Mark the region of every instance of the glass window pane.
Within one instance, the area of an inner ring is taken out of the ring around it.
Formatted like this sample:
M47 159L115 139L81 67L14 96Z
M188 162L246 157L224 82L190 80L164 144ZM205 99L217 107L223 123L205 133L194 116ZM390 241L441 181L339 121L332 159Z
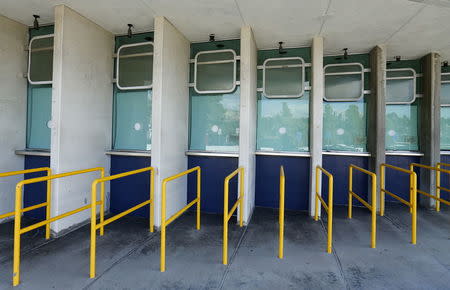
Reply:
M263 88L265 96L269 98L274 97L297 98L301 96L303 91L303 74L304 69L302 60L298 59L294 59L290 60L269 60L265 62L264 69L264 88ZM288 65L294 65L297 67L288 67Z
M444 81L442 82L446 81L446 82L450 81L450 74L448 73L444 73L446 74L442 74L441 77L441 81Z
M227 94L215 94L201 95L196 93L191 88L190 97L190 150L201 150L227 152L238 152L239 144L239 107L240 93L239 86L233 93Z
M415 80L413 79L395 79L391 80L386 80L386 103L411 103L415 98L415 88L414 84Z
M412 104L404 105L386 105L386 150L395 151L419 151L418 134L418 106L417 102Z
M329 101L350 100L357 100L361 98L363 93L363 88L362 75L351 74L349 75L325 75L325 99Z
M50 149L50 138L51 131L49 127L49 122L51 119L51 108L52 90L51 86L36 86L29 88L27 120L27 148L32 149Z
M118 84L121 89L124 89L132 87L145 88L151 88L152 84L153 62L153 55L149 55L153 52L153 44L144 44L138 46L122 47L119 52L118 59Z
M258 103L257 145L257 150L266 151L282 151L305 152L309 151L309 91L305 91L303 99L270 99L260 96Z
M115 99L114 122L114 140L113 149L120 150L151 150L151 108L152 90L140 90L138 91L117 91Z
M441 114L440 135L440 142L441 142L440 146L441 150L450 150L450 107L441 107Z
M233 91L235 87L236 77L236 65L235 56L232 51L220 51L216 52L203 52L196 55L196 67L195 90L199 93L213 93L215 92L220 93ZM229 61L231 62L215 63L201 63L204 62L213 62L216 61Z
M343 151L366 152L367 128L367 114L366 103L364 99L357 102L324 102L324 109L323 134L323 149L326 151Z
M397 70L393 69L395 70L387 70L386 75L387 78L402 77L414 77L414 71L413 71L410 69L405 69Z
M363 69L361 65L357 64L359 65L354 64L356 65L337 65L327 66L325 69L325 73L345 73L349 72L362 73Z
M450 83L443 83L441 86L441 105L450 105Z
M52 37L40 38L31 40L30 49L29 78L31 82L48 82L52 81L53 61L53 35Z

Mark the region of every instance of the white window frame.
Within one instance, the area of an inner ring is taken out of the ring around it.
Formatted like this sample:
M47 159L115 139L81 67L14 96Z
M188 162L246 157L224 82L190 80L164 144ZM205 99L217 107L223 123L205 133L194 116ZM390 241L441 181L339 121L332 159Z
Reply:
M120 76L119 72L120 60L120 51L125 48L150 45L154 48L154 44L151 40L147 42L143 42L123 45L118 48L116 60L116 79L117 79L116 83L117 87L121 90L131 90L148 89L152 89L153 84L153 80L152 78L152 83L151 85L141 86L136 86L124 87L120 86ZM125 56L127 57L148 56L152 56L154 55L153 51L148 53L144 53L132 54ZM153 65L152 67L152 77L153 75Z
M222 49L224 50L219 50L205 51L199 52L195 55L194 62L194 89L197 93L201 94L220 93L229 93L233 92L236 88L236 77L237 57L235 51L231 49ZM233 86L231 89L225 90L217 90L203 91L198 89L197 86L197 67L199 64L201 65L216 64L220 64L222 63L233 63ZM198 57L203 54L205 54L224 53L222 52L231 52L233 55L233 59L231 60L209 61L207 62L198 62Z
M53 82L53 80L47 81L32 81L30 77L31 69L31 59L32 49L31 49L33 41L40 39L49 38L53 38L54 41L54 34L46 34L48 35L44 35L32 37L29 43L28 50L28 67L27 78L29 83L33 85L37 85L52 84ZM55 50L53 46L51 50ZM53 72L53 67L52 70Z
M304 94L305 88L305 62L303 58L299 57L287 57L285 58L269 58L264 61L263 64L262 71L263 69L263 77L262 75L263 81L263 90L262 92L265 97L269 99L279 99L298 98L302 97ZM289 68L292 67L302 67L301 89L300 93L297 95L268 95L266 92L266 68ZM299 60L301 64L295 65L280 65L266 66L267 62L272 61L282 61L285 60Z
M386 72L386 91L387 89L387 81L389 80L393 80L412 79L413 81L413 97L412 101L406 102L389 102L386 100L386 105L399 104L412 104L416 99L417 95L416 90L416 86L417 74L415 70L411 68L398 68L396 69L387 69ZM400 77L387 77L387 73L393 71L410 71L414 74L412 76ZM386 97L387 99L387 91L386 93Z
M450 84L450 80L448 80L442 81L441 79L441 87L443 83L444 84ZM445 72L447 73L441 73L441 76L447 75L445 76L450 76L450 72ZM448 104L441 104L441 107L450 107L450 103Z
M342 63L338 64L329 64L324 66L324 95L323 99L326 101L331 102L355 102L361 100L364 96L364 75L365 71L364 66L360 63ZM330 76L333 75L361 75L361 94L358 98L344 99L327 99L326 94L325 96L326 86L326 76ZM351 72L342 72L326 73L326 69L329 67L339 67L342 66L357 66L361 67L361 72L357 71Z

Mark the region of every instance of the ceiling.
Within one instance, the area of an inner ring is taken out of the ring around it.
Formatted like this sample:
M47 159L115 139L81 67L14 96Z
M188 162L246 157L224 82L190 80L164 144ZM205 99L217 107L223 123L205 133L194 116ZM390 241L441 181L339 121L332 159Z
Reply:
M59 4L65 4L114 34L126 34L128 23L132 23L137 31L148 31L153 29L153 20L155 16L165 16L192 42L207 41L210 33L216 34L216 39L225 39L238 38L241 26L247 24L253 28L258 48L276 48L278 41L285 41L285 47L310 46L312 36L321 35L325 38L325 54L341 54L343 48L348 47L351 53L368 52L375 44L387 44L389 58L399 55L406 59L418 58L431 51L439 52L444 60L450 60L450 0L283 0L271 1L251 0L74 0L0 0L0 14L27 25L32 25L33 19L32 14L40 14L40 23L50 23L54 22L53 7Z

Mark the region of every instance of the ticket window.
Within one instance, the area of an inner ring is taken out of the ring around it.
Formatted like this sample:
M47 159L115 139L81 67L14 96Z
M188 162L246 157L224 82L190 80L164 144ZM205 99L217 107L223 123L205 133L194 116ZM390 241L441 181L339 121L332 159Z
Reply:
M419 151L418 120L418 113L420 102L417 95L421 88L421 79L418 75L421 71L420 61L399 61L388 63L386 75L386 151Z
M114 88L113 123L113 150L136 151L151 151L151 134L152 130L151 123L152 92L153 70L153 47L152 34L147 33L134 35L130 38L122 36L116 38L116 48L115 71L116 82Z
M440 140L440 147L442 151L450 151L450 70L448 70L448 67L443 67L442 70L443 72L441 76L441 107Z
M28 50L28 69L27 78L28 82L27 113L27 129L26 148L37 150L50 150L50 139L52 91L53 61L53 44L54 40L53 31L53 26L49 27L42 27L41 30L30 30L30 40Z
M323 127L323 151L330 151L367 152L367 103L369 84L369 55L350 55L346 57L338 57L330 56L324 58L325 91L324 98Z
M309 152L309 124L310 66L305 62L310 62L310 48L294 48L292 49L285 49L285 54L280 54L278 50L262 50L258 52L258 91L257 146L257 150L261 152Z
M239 67L239 40L230 40L228 41L217 41L206 43L200 43L192 44L191 46L190 107L190 127L189 150L194 151L223 152L238 152L239 148L239 114L240 110Z

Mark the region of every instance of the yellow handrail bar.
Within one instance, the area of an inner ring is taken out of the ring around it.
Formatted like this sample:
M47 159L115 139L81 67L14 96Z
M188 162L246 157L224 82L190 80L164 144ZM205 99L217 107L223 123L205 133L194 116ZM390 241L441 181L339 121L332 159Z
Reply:
M441 170L437 170L436 177L436 198L437 196L436 203L436 211L440 212L440 203L442 202L447 205L450 205L450 202L446 200L441 199L440 196L441 190L443 190L447 192L450 192L450 189L442 187L441 186ZM442 169L441 166L448 167L450 167L450 164L446 163L438 162L436 167L439 169ZM446 173L448 172L443 172Z
M99 183L103 185L105 182L129 176L145 172L150 172L150 182L149 199L133 207L105 220L101 220L97 225L97 209L96 205L92 203L89 207L91 207L91 230L90 253L90 278L95 278L96 272L96 240L97 230L100 229L100 235L104 235L104 226L105 226L147 205L150 205L149 224L150 232L154 232L154 173L155 169L152 167L138 169L97 179L92 182L91 189L91 200L97 200L97 187ZM103 204L104 200L101 201Z
M166 227L177 218L181 215L187 210L195 204L197 204L196 229L200 231L200 213L201 191L201 166L197 166L180 173L164 179L162 182L161 219L161 245L160 268L160 272L165 272L166 233ZM189 174L196 171L197 173L197 197L187 205L176 213L173 216L166 220L166 188L168 182Z
M424 191L417 189L417 192L421 194L436 200L436 211L440 211L440 204L441 202L447 205L450 205L450 201L442 199L440 196L441 190L445 191L450 192L450 189L441 186L441 172L443 173L450 174L450 170L447 170L440 167L443 166L449 167L450 165L450 164L443 163L439 162L435 167L430 166L417 163L414 163L410 164L410 169L414 171L414 167L417 167L436 171L436 177L435 175L436 185L436 195L433 195Z
M327 228L327 253L332 253L332 233L333 211L333 187L334 189L333 175L323 168L319 166L316 166L315 183L315 218L314 216L315 221L318 221L319 204L319 200L326 211L328 215ZM320 195L320 186L319 182L320 178L319 178L321 173L325 174L329 178L328 185L328 205Z
M278 255L279 259L283 259L284 255L284 224L285 202L285 175L284 168L282 165L280 168L280 172L279 193L279 251Z
M409 170L399 167L384 163L380 165L380 172L381 176L380 185L380 216L384 216L385 206L385 195L386 193L391 196L398 200L404 204L409 207L411 215L412 232L411 233L411 243L416 244L417 213L417 175L413 170ZM388 168L408 174L410 177L410 186L409 184L410 192L410 200L409 202L405 200L399 196L385 189L385 169Z
M352 164L349 167L349 180L348 211L348 218L351 219L352 217L352 197L354 197L359 201L366 207L371 211L371 248L376 248L376 212L377 208L376 203L376 174L372 172ZM370 176L371 178L371 205L353 191L353 169L357 170Z
M244 172L245 172L243 167L239 167L225 178L224 185L224 205L223 228L223 264L226 265L228 264L228 223L233 214L236 210L239 204L239 226L242 227L243 225L243 214L244 208L243 204L244 194ZM229 206L228 207L229 199L229 182L235 175L239 175L239 195L235 203L230 211L228 210Z
M46 219L50 218L50 203L49 203L51 188L51 182L47 181L47 187L46 202L27 207L21 209L21 213L31 211L39 208L46 207ZM0 178L7 177L24 174L39 172L45 171L47 172L47 176L51 175L51 168L47 167L42 167L38 168L15 171L0 173ZM0 219L2 219L16 215L14 211L0 215ZM46 227L46 231L45 238L48 239L50 238L50 223Z
M48 225L52 222L77 213L87 209L91 206L90 204L74 210L65 213L52 218L48 218L45 220L27 227L21 229L21 217L22 195L22 189L24 185L40 182L47 181L47 188L52 185L49 181L55 179L81 174L98 171L101 173L101 177L104 177L104 167L98 167L87 169L69 172L28 179L21 181L16 185L15 202L14 238L13 274L13 286L17 286L20 281L20 254L21 234L25 233L45 225ZM90 201L101 206L100 218L103 222L104 214L104 185L101 186L101 201ZM51 207L51 186L47 196L48 207Z

